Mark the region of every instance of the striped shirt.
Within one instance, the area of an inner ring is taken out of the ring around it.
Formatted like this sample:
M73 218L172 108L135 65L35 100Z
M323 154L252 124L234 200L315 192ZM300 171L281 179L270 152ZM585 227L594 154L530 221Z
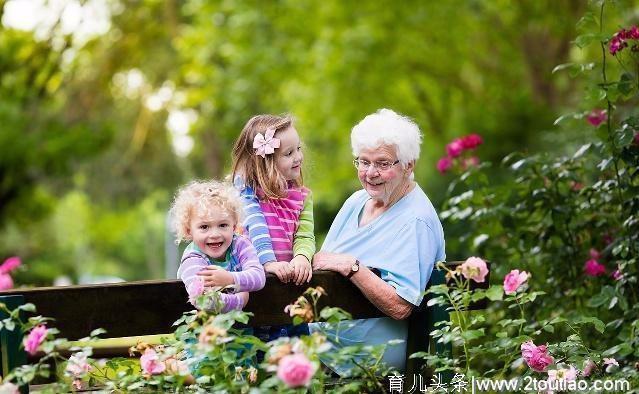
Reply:
M290 261L293 257L293 246L294 236L299 223L299 217L304 205L304 200L309 191L307 188L289 188L286 198L260 200L259 204L267 224L275 256L278 261Z
M244 205L245 219L243 225L247 234L257 251L258 258L262 264L273 261L289 261L295 256L303 254L310 262L316 249L314 234L312 194L308 188L289 187L286 198L274 199L259 199L257 195L252 188L243 184L241 179L237 178L235 184L240 190Z
M178 278L183 281L188 292L190 291L192 282L197 278L197 272L210 265L215 265L230 271L234 281L233 293L221 293L224 304L223 312L242 308L242 299L236 292L258 291L265 286L265 272L257 258L255 249L249 240L242 236L235 234L226 254L225 261L215 261L199 250L193 242L188 245L183 254L180 266L177 273ZM189 294L189 299L194 298L195 294Z

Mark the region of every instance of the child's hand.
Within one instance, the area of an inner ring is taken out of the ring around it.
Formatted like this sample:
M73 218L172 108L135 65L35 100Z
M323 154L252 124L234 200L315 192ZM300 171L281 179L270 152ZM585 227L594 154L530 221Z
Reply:
M287 283L293 279L293 268L288 262L284 261L275 261L273 262L269 262L264 264L264 268L267 273L272 273L276 275L281 282Z
M296 255L290 262L290 264L293 269L293 273L291 279L297 285L301 285L306 282L306 283L310 282L312 275L312 267L310 262L305 256L301 255Z
M211 265L204 268L196 274L201 278L203 282L205 287L212 287L216 286L223 287L235 284L231 273L220 267L215 266Z

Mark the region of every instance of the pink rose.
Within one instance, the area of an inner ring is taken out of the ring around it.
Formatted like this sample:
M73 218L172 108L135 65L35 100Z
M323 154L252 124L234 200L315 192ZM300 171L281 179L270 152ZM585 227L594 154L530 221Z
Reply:
M14 283L10 275L6 273L0 273L0 290L7 290L13 288Z
M86 374L90 371L92 367L87 361L87 354L83 352L79 352L72 355L69 359L67 365L65 369L65 373L69 376L76 378L80 378Z
M606 270L605 271L605 266L601 264L594 259L589 259L584 265L584 271L586 275L594 277L599 276L605 274Z
M195 305L197 298L203 294L205 289L204 284L201 278L197 277L190 283L187 289L187 292L189 296L189 302L194 305Z
M544 372L554 361L553 357L548 354L546 345L535 346L532 340L526 342L521 345L522 356L529 367L538 372Z
M464 146L462 140L463 139L457 138L452 141L446 146L446 150L449 156L453 158L458 157L464 149Z
M30 331L30 332L23 342L25 350L31 355L34 355L37 351L38 347L43 343L46 338L48 330L44 325L38 325Z
M614 278L613 279L618 281L619 280L623 277L623 275L619 269L617 269L610 275Z
M615 358L604 358L603 361L604 365L609 365L620 366Z
M639 28L638 26L634 26L628 31L628 35L630 39L632 39L639 40Z
M472 150L483 143L481 136L475 133L473 133L462 138L462 145L464 149Z
M527 281L530 276L530 274L525 271L520 271L515 269L510 272L504 279L504 283L503 285L505 293L509 295L516 293L519 288Z
M561 368L554 370L548 370L548 382L555 381L572 381L576 380L577 375L577 371L574 366L571 365L569 368Z
M583 372L582 370L582 376L587 377L591 375L593 371L596 367L596 364L591 360L589 359L584 362Z
M6 259L0 266L0 273L8 273L16 268L21 265L21 261L19 257L15 256Z
M478 165L480 161L478 157L476 156L472 156L463 160L462 167L464 170L469 167L473 167Z
M289 387L291 388L304 386L308 386L315 372L315 367L304 354L293 354L291 355L287 355L281 358L278 365L277 373L277 377Z
M628 35L624 29L622 29L618 32L611 38L609 48L610 54L614 55L629 45L625 41Z
M607 115L605 110L599 109L593 109L587 116L587 121L592 125L596 127L600 125L602 123L607 119Z
M594 248L592 248L589 250L589 254L591 258L592 259L599 260L601 257L601 255L599 251Z
M148 348L140 358L140 363L143 373L150 375L161 374L166 368L165 363L159 361L159 357L155 350Z
M446 156L442 158L437 162L437 170L442 174L449 170L452 166L452 159L453 158Z
M483 283L488 272L487 264L483 259L476 257L469 257L465 262L461 264L458 268L466 279L471 279L479 283Z

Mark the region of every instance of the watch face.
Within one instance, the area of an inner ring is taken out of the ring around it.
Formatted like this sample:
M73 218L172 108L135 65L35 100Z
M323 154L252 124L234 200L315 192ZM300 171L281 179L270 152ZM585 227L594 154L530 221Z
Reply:
M353 272L357 272L359 269L359 264L353 264L351 268L351 269Z

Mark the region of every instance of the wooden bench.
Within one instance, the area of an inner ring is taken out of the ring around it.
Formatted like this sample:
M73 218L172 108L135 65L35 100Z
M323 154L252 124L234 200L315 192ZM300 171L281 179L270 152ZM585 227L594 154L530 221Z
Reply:
M184 312L194 309L187 302L187 294L180 280L154 280L94 285L16 289L0 292L0 299L10 310L26 303L33 303L37 309L37 314L56 319L48 325L61 331L58 337L75 340L88 336L91 331L98 328L106 329L108 338L139 336L174 332L172 325ZM245 310L255 313L248 324L252 326L290 324L292 319L283 312L285 306L291 303L309 286L322 286L329 294L320 298L320 309L324 306L336 306L350 312L355 319L381 317L385 316L363 296L357 287L340 275L332 272L315 271L310 284L300 287L290 284L283 284L273 275L268 274L265 288L252 294ZM417 351L439 352L452 350L440 344L433 344L429 334L438 322L450 319L448 311L442 306L427 306L428 295L420 307L416 308L408 319L407 364L406 377L423 372L423 359L408 359L409 355ZM3 377L15 367L35 360L28 358L21 346L23 335L19 330L10 331L0 329L1 370ZM127 356L128 346L116 346L104 349L94 349L94 357L106 357ZM444 271L434 270L429 285L445 283ZM480 309L486 306L478 302L471 309ZM462 262L453 262L446 265L453 268ZM487 288L487 281L479 287Z

